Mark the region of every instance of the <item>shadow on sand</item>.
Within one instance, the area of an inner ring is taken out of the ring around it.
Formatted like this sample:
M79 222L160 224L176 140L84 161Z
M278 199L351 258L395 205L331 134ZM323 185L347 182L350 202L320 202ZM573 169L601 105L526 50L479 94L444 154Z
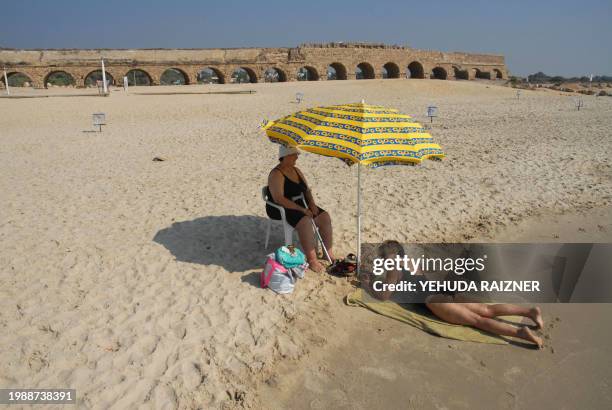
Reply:
M218 265L231 272L243 272L248 270L262 268L265 261L265 256L282 243L281 229L272 229L269 248L264 250L265 230L267 219L259 216L243 215L241 216L209 216L198 218L193 220L173 223L170 227L158 231L153 240L162 245L172 253L177 261L207 265ZM249 282L254 281L250 277Z

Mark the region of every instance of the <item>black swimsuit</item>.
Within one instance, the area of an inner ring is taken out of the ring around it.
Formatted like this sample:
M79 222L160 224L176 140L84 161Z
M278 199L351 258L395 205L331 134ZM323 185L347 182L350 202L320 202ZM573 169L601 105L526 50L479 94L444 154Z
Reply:
M293 181L282 172L279 168L274 168L279 170L284 177L284 196L289 199L305 193L308 189L301 177L300 173L296 171L298 175L299 183ZM285 211L286 220L294 229L305 214L302 212L297 210L285 208L283 207ZM267 204L266 205L266 213L271 219L280 220L281 216L279 210ZM305 203L301 203L301 200L296 200L295 203L301 207L305 207ZM272 202L274 202L270 193L268 188L268 196ZM326 211L317 206L320 214Z

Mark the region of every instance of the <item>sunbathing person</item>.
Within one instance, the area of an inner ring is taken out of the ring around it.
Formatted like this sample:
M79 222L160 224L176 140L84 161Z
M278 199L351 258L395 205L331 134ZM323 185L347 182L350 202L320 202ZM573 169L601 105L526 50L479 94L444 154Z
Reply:
M544 327L540 307L524 307L512 304L499 304L467 303L468 299L461 295L445 294L431 294L425 296L425 305L438 318L452 324L471 326L494 334L515 337L531 342L542 348L544 342L526 326L516 326L496 320L497 316L521 316L530 318L535 324L538 329ZM392 270L387 272L384 278L380 277L375 280L382 280L386 283L397 283L401 280L416 282L425 278L420 271L413 275L404 271ZM378 257L386 259L405 256L405 251L400 243L396 241L385 241L378 249ZM361 277L362 286L374 297L381 300L395 299L392 291L375 291L372 286L372 276L367 274Z
M317 272L324 272L324 267L317 259L312 221L313 219L317 226L330 257L334 259L332 248L332 228L330 216L325 210L317 206L311 191L301 171L295 166L299 153L296 148L281 146L279 150L279 163L270 173L268 179L268 188L273 202L284 208L287 222L298 231L299 239L303 250L311 269ZM281 219L280 210L266 204L266 212L269 217L277 220ZM295 201L291 199L303 193L307 203L307 207L300 201Z

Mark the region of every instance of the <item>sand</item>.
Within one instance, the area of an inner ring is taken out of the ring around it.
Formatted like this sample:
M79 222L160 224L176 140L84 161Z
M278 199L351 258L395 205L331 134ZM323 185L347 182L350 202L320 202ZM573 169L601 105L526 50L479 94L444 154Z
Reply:
M276 161L276 149L257 128L263 119L273 119L308 106L354 102L391 105L426 123L425 109L431 102L440 108L431 133L449 155L444 162L366 171L363 175L363 241L447 241L531 237L527 228L537 221L573 219L582 239L610 242L612 227L598 218L610 214L612 203L612 99L584 97L585 107L577 112L570 97L547 91L524 91L517 102L514 90L486 82L452 82L429 80L375 80L367 81L134 88L128 95L116 89L106 98L84 96L96 90L13 90L13 95L82 94L64 98L0 99L0 325L0 388L76 387L79 408L328 407L333 403L358 409L377 397L367 378L328 376L354 370L358 360L363 360L364 374L401 385L417 379L428 383L412 400L412 407L466 407L477 403L477 386L453 383L482 359L487 368L472 370L497 389L488 393L498 405L529 406L528 398L546 393L518 381L524 376L539 377L544 388L551 383L547 370L563 372L564 382L589 381L594 404L611 403L601 388L610 385L610 367L602 368L612 337L609 330L584 321L577 306L552 306L546 317L560 317L562 335L581 325L582 332L558 338L554 358L513 346L496 347L447 342L385 320L364 310L345 307L341 299L351 288L347 281L309 273L291 296L278 296L258 288L258 272L268 251L263 249L266 218L259 192ZM355 252L356 171L337 160L306 154L299 161L320 205L332 214L338 253ZM139 95L160 92L243 90L257 91L249 95ZM535 240L572 238L572 231L564 232L546 223ZM102 133L91 132L91 113L106 112L108 122ZM610 317L609 305L588 306L595 317ZM402 354L394 365L384 351L391 342ZM374 339L381 351L358 355ZM304 372L315 372L310 384L296 383ZM272 243L277 246L283 239L279 226L273 230ZM508 354L517 361L520 371L507 369ZM294 102L298 90L306 95L301 106ZM398 368L425 369L410 375ZM499 397L504 388L518 398ZM414 339L416 343L407 352L400 348ZM360 346L353 335L368 335ZM452 374L437 378L458 363ZM388 400L411 397L386 395Z

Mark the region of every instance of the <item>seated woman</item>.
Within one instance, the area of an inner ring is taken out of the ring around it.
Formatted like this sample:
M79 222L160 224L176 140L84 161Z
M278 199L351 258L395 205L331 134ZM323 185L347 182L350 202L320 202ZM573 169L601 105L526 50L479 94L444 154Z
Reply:
M471 326L494 334L515 337L531 342L542 348L544 342L526 326L516 326L496 320L497 316L521 316L530 318L535 324L538 329L544 327L540 307L526 307L510 304L499 304L467 303L470 301L460 295L446 294L430 294L425 297L425 305L438 318L452 324ZM393 259L398 255L403 258L405 251L399 242L391 240L383 242L378 251L378 258ZM420 271L413 275L408 272L393 270L387 272L384 283L397 283L402 280L417 282L424 277ZM362 287L375 298L382 300L388 300L393 298L393 292L387 291L375 291L372 287L372 277L368 274L364 274L361 279Z
M311 221L313 220L317 226L330 257L334 259L332 248L332 229L330 216L326 211L316 205L312 194L301 171L295 166L299 153L297 149L292 147L286 147L281 145L279 151L279 163L270 173L268 179L268 187L273 202L284 208L287 222L298 231L298 235L305 255L311 269L317 272L324 272L324 267L317 259L314 234ZM266 204L266 211L268 216L273 219L281 219L280 210ZM302 203L291 199L303 193L306 199L307 207Z

